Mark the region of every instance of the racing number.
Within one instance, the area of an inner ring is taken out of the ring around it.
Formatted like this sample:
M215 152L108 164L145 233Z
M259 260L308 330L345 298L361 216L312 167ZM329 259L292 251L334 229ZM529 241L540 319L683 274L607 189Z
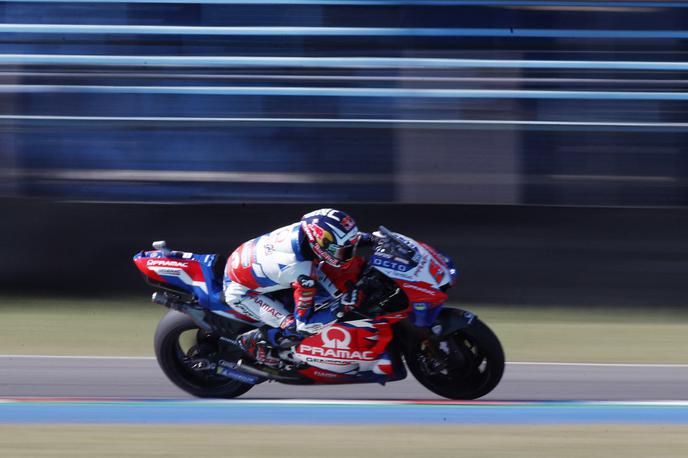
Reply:
M432 276L438 284L441 283L442 280L444 276L444 272L441 268L441 266L434 261L430 261L429 271Z

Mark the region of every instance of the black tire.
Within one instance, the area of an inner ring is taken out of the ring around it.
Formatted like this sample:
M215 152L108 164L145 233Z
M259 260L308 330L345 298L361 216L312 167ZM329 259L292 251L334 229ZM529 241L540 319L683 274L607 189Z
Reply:
M408 367L414 376L420 383L431 391L439 395L450 399L463 400L477 399L489 393L498 385L504 372L505 360L503 349L497 337L490 328L476 317L471 325L452 334L448 339L453 339L453 343L460 353L454 359L461 362L445 374L429 374L420 361L422 351L420 342L405 354Z
M179 339L183 332L194 330L198 330L198 326L192 321L190 317L180 312L171 310L160 321L155 332L154 345L157 360L161 368L170 381L183 390L197 397L210 398L234 398L246 393L253 385L215 375L202 374L192 370L184 363L184 359L187 355L182 348ZM216 341L208 341L202 345L217 345Z

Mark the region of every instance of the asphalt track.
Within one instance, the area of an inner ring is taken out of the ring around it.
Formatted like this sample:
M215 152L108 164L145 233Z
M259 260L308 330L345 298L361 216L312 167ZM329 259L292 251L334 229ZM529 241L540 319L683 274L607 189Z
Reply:
M500 386L482 400L507 401L617 401L688 400L688 365L580 364L552 363L509 363ZM153 358L48 357L0 356L0 398L46 398L83 397L123 399L190 399L189 395L178 389L166 379ZM265 383L256 387L240 398L244 399L356 399L379 400L390 399L413 400L440 400L410 376L405 380L385 385L289 386L276 383Z

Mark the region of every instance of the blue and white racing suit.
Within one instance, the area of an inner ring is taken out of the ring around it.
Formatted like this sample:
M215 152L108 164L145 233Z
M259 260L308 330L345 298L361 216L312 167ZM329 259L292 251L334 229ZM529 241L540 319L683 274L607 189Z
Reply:
M289 326L295 318L297 331L308 333L315 333L336 321L336 310L325 309L316 313L312 313L311 307L315 301L321 302L338 294L337 288L320 267L318 259L308 253L300 227L300 223L295 223L243 243L232 253L227 263L224 278L224 293L226 303L237 312L275 328ZM296 313L292 314L282 302L264 294L294 288L294 294Z

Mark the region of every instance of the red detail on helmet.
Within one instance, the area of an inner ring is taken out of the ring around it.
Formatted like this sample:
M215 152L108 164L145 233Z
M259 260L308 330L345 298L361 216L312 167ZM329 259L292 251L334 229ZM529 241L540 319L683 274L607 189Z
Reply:
M356 225L355 221L348 215L347 215L340 222L343 227L348 231L349 231L355 227Z
M328 234L332 240L334 238L328 232L324 230L316 224L307 224L312 233L315 241L319 245L324 246Z

